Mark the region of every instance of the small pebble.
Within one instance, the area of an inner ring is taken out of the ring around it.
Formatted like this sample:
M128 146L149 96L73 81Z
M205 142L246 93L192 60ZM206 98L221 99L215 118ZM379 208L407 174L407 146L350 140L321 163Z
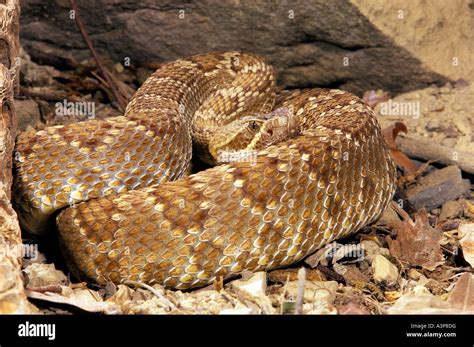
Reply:
M443 204L439 218L440 220L444 220L456 218L460 216L462 212L463 208L460 202L456 201L447 201L447 202Z
M399 274L397 267L386 258L382 255L377 255L374 259L372 263L372 268L374 272L374 280L379 283L383 282L388 284L392 284L396 283Z

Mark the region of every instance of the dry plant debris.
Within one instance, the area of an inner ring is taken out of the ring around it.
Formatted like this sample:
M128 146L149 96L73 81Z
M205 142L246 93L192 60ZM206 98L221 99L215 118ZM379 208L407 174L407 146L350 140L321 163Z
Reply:
M438 266L444 263L444 259L440 243L442 236L442 232L431 227L428 220L428 214L424 211L416 215L415 222L410 219L405 220L397 225L397 237L394 241L388 236L388 241L390 253L399 260L412 266L419 266L432 272Z

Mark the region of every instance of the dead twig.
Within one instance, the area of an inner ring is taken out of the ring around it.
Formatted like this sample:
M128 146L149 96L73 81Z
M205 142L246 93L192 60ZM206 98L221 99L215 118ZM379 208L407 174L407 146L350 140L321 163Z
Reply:
M50 91L37 91L22 87L20 87L20 95L23 96L33 98L37 98L48 101L62 101L67 98L67 94L61 91L56 92Z
M407 174L399 178L398 177L397 183L399 186L403 185L407 185L407 184L415 181L417 177L421 175L422 173L426 171L433 161L429 161L423 164L417 169L413 172Z
M420 139L415 139L404 136L399 136L396 140L400 150L407 154L410 157L438 162L444 165L456 165L461 169L466 172L474 174L474 154L460 151L442 145L436 144L432 141Z
M70 4L75 14L75 21L88 48L97 64L98 67L102 75L107 82L116 100L118 105L122 112L125 110L127 102L124 97L120 94L119 89L112 76L105 66L101 60L94 47L86 31L82 20L79 11L79 9L75 0L70 0Z
M94 71L91 71L91 74L101 83L102 83L103 86L109 89L111 89L110 85L109 84L108 82L101 77Z
M280 314L282 314L284 313L284 309L285 297L287 293L287 286L288 284L290 279L290 275L288 273L287 278L285 284L284 284L282 293L279 299L280 303Z
M302 267L298 272L298 284L297 295L295 305L295 309L294 313L299 315L303 313L303 308L304 296L306 277L306 271L304 267Z
M407 212L400 207L396 202L392 201L391 204L393 208L398 215L402 217L403 221L404 220L411 224L410 225L414 226L415 224Z
M44 293L48 292L61 294L62 292L62 287L59 285L46 285L48 286L32 287L27 289L30 291L35 292Z

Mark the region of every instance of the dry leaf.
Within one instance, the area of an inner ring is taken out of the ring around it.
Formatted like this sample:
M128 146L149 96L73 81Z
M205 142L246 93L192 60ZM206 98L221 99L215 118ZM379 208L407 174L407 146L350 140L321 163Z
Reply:
M400 298L401 297L401 293L397 291L385 291L384 294L385 299L390 302L394 301Z
M468 224L463 224L459 226L459 232L462 238L459 242L463 251L463 255L465 260L474 268L474 223L470 223Z
M106 301L111 302L120 305L127 301L132 300L132 295L133 297L134 290L132 289L128 286L122 284L118 284L117 291Z
M320 264L324 266L328 266L330 259L332 264L336 263L340 260L346 257L357 258L345 261L344 263L352 263L361 261L364 254L360 249L360 245L352 244L345 245L335 242L333 242L320 249L313 254L309 256L305 259L305 263L309 265L311 268L315 268Z
M402 152L398 148L395 141L397 135L401 132L407 133L408 129L407 129L406 125L400 122L395 122L395 124L387 128L383 129L383 134L386 142L390 150L393 159L398 166L403 168L407 171L408 175L413 175L418 169L414 162L410 159Z
M241 301L249 300L255 303L259 306L263 312L274 312L271 301L266 295L267 283L267 277L266 272L257 272L253 273L251 277L246 279L235 280L230 283L230 286L235 293Z
M432 272L438 266L444 263L444 258L440 244L443 234L440 230L435 229L431 227L428 221L428 216L425 210L422 210L415 215L415 222L410 219L406 219L397 225L393 226L397 233L397 239L393 240L388 236L388 242L391 254L400 260L413 266L420 266Z
M307 257L304 261L307 264L312 268L315 268L320 264L327 267L328 263L327 258L329 258L332 253L333 253L335 248L336 242L335 242L328 244L322 248L321 248L311 255Z
M339 274L344 277L346 283L351 284L357 282L363 282L365 283L370 282L370 278L365 274L360 271L358 267L354 264L344 265L339 264L335 264L334 266L334 270Z
M448 302L452 307L458 311L458 313L467 313L471 314L474 313L474 276L470 273L463 273L458 280L449 297Z
M73 291L70 297L55 293L43 293L27 290L27 295L29 298L41 300L59 304L64 304L73 306L88 312L102 312L112 314L120 313L120 309L117 305L107 302L103 302L96 292L87 289L85 290L81 290Z
M448 303L430 293L425 287L417 286L411 291L403 295L396 301L394 305L387 310L387 313L392 314L452 314L456 313Z
M33 263L25 268L23 271L27 276L27 287L28 289L45 287L53 285L61 285L67 283L67 278L62 271L56 270L55 265L53 264L47 264Z

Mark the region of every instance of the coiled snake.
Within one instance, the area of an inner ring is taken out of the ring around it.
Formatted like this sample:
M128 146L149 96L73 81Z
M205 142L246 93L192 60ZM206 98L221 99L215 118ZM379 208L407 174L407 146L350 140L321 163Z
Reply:
M275 79L273 69L258 56L237 52L200 55L165 64L146 80L128 105L125 116L46 128L42 131L22 133L17 140L15 164L15 204L22 226L32 232L39 233L52 228L51 218L60 210L57 221L61 244L70 268L77 276L101 283L131 280L183 289L206 285L218 278L228 278L246 270L255 271L272 269L294 263L331 241L351 234L378 218L391 199L395 189L395 168L372 110L356 97L340 90L311 89L275 96ZM183 177L191 159L193 139L196 152L206 161L222 164L190 176Z

